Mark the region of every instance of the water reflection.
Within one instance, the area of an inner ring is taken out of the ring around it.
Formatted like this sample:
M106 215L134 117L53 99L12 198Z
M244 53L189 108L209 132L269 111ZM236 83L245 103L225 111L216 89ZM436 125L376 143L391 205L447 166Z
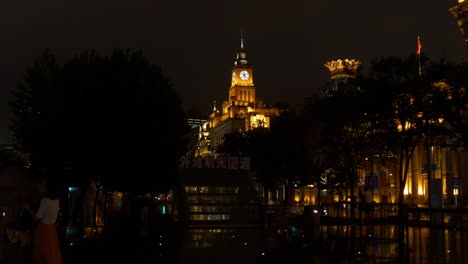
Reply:
M413 263L468 263L468 234L467 230L447 229L432 229L425 227L419 228L409 228L409 245L412 250L410 257L410 261Z
M265 229L263 225L257 226L199 226L187 228L182 237L182 243L175 243L169 234L156 234L149 240L151 244L147 251L141 252L150 258L165 257L176 251L181 263L186 263L190 260L201 260L214 263L258 263L264 260L286 260L308 261L312 263L330 263L326 261L337 263L362 262L379 263L398 263L398 248L396 226L383 224L369 225L321 226L320 242L316 244L308 244L305 240L301 229L293 226L289 226L274 231ZM468 230L452 229L438 229L419 226L407 227L405 238L405 245L409 251L406 259L408 263L468 263ZM102 227L96 229L92 228L85 228L81 233L71 228L67 230L66 234L69 245L76 245L79 241L97 239L105 233ZM82 234L82 238L76 237L78 233Z
M182 245L181 256L183 262L193 259L202 259L222 262L240 260L255 263L257 256L262 254L263 240L263 232L262 228L257 226L241 227L216 227L200 227L188 228Z

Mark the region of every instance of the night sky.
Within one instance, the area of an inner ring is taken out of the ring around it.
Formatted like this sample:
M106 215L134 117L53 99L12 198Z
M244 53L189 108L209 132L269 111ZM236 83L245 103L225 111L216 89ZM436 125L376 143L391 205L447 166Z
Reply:
M143 49L145 55L160 66L179 92L186 109L195 107L206 113L212 109L212 100L222 101L227 99L234 56L240 45L240 32L243 27L250 62L254 67L254 79L257 89L257 95L268 103L285 102L294 105L302 104L303 98L313 94L328 78L328 71L323 65L326 61L339 58L351 58L361 60L365 69L371 59L382 56L406 56L415 52L417 35L421 36L424 54L435 60L443 57L456 62L461 62L461 41L455 18L447 11L457 0L400 0L382 1L360 0L355 1L333 0L295 0L285 1L267 0L263 1L243 0L234 1L208 0L191 1L187 0L101 0L97 1L85 0L76 1L50 0L19 0L0 2L0 143L7 143L10 91L22 77L24 70L45 48L49 48L61 62L84 50L95 49L100 55L107 55L115 48Z

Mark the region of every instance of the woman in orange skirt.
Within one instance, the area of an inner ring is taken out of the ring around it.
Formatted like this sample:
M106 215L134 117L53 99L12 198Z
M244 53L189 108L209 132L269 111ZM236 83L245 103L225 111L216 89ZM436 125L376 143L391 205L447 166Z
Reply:
M39 264L61 264L61 259L60 246L57 229L56 222L59 211L59 188L48 182L47 193L41 200L39 208L35 214L35 219L38 223L35 229L33 241L33 253L34 263Z

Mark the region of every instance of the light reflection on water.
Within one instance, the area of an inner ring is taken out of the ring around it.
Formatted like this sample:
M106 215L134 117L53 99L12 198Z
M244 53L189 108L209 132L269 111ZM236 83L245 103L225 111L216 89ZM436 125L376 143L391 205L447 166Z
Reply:
M260 228L229 228L220 227L212 228L209 227L205 228L192 228L188 229L186 237L186 242L184 246L191 248L212 248L223 247L227 246L237 248L237 247L241 248L245 247L249 245L256 245L261 239L262 233Z
M213 263L234 263L238 262L249 263L257 263L258 257L265 254L264 245L264 232L262 228L254 226L246 227L208 227L203 227L189 228L186 233L181 251L181 261L184 263L190 260L199 260L209 261Z
M358 261L370 261L374 263L398 262L397 227L390 225L375 225L371 227L359 226L352 230L352 226L321 226L321 239L331 247L335 247L337 254L342 254L344 258L348 251L355 251L349 253L352 258ZM250 255L244 255L244 259L248 261L268 251L268 246L265 232L260 228L218 228L196 228L188 231L182 252L189 258L206 254L213 254L228 257L234 252L250 252ZM408 227L405 242L409 250L409 255L405 258L411 263L468 263L468 230L432 229L425 227ZM297 243L301 236L299 230L289 230L290 234L282 241L299 248L305 246L301 241ZM354 231L356 239L351 239ZM231 249L226 251L225 247Z
M440 229L418 228L410 228L408 234L409 247L413 250L410 256L410 262L415 263L468 263L468 230L445 229L445 230Z
M244 264L257 262L259 257L272 254L272 252L279 251L291 257L299 249L304 248L305 243L300 229L291 226L274 232L266 232L263 226L233 227L224 226L189 227L183 238L180 253L181 259L209 259L215 261L222 261L231 260L231 262L240 261ZM374 263L396 262L398 258L397 243L397 228L393 225L374 225L370 227L362 226L340 226L321 226L321 246L327 246L330 251L317 253L318 255L332 252L361 261L370 261ZM448 229L432 229L425 227L408 227L405 237L405 243L409 249L408 263L468 263L468 230ZM152 239L156 248L161 248L161 255L171 251L164 246L172 244L165 241L170 238L156 237ZM89 228L84 231L87 240L102 233L102 228L94 230ZM76 244L75 231L71 229L66 231L69 243ZM304 260L302 256L293 256L299 260Z

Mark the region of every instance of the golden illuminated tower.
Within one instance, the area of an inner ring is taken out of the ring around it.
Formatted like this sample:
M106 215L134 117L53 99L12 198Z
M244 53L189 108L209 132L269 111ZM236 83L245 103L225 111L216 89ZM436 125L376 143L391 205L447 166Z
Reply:
M328 62L323 65L329 69L331 77L332 82L330 87L324 92L328 95L331 95L336 92L342 87L346 87L350 79L354 79L356 76L357 70L361 63L362 62L352 59L340 59L334 60Z
M232 72L231 86L229 90L229 101L231 105L233 102L237 102L242 105L246 105L250 104L252 107L255 102L255 86L253 82L253 70L251 65L249 65L248 60L247 51L244 46L244 41L241 35L241 41L240 50L237 51L235 58L234 66Z
M219 145L223 143L224 137L227 134L240 131L248 131L259 127L266 128L270 128L270 117L279 115L279 108L268 106L262 100L257 98L255 85L253 79L253 67L249 64L247 51L244 44L244 39L241 33L240 49L235 54L234 66L231 71L231 82L228 94L228 100L223 102L220 109L215 108L210 116L209 136L211 147L211 151L202 152L208 154L215 154L214 152Z
M454 15L457 20L457 25L460 31L462 39L463 56L463 60L464 62L468 62L468 11L468 0L458 0L458 3L449 9L450 12Z

